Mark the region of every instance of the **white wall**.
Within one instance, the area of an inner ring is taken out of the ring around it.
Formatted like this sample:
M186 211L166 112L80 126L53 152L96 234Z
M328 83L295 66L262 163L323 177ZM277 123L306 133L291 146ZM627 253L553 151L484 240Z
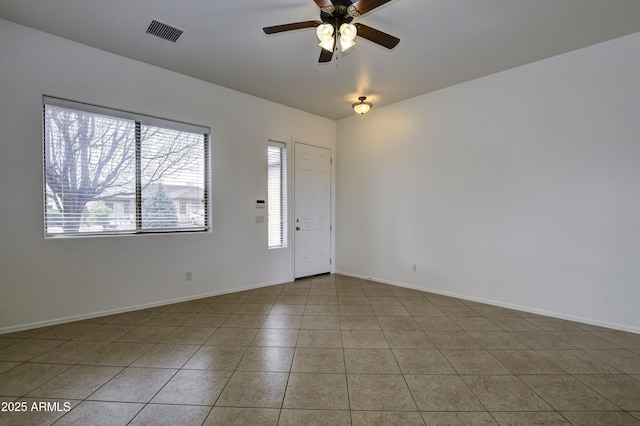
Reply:
M636 34L476 80L372 111L365 117L354 116L338 122L337 185L337 271L537 312L640 332L640 105L640 34Z
M297 140L335 150L336 122L329 120L29 29L0 19L0 333L100 313L273 283L293 280L293 240L287 249L267 250L266 224L256 224L255 216L267 213L255 209L255 199L266 199L266 148L268 139L289 142ZM212 129L213 232L204 234L128 236L45 240L43 234L42 159L42 94L207 126ZM183 273L188 270L193 271L193 281L185 283Z

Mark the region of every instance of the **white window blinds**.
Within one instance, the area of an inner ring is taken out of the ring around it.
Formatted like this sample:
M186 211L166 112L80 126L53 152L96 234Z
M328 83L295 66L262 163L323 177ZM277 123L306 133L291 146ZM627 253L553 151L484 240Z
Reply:
M268 186L268 248L283 248L287 246L287 155L286 146L284 143L269 141L267 158L268 174L267 178Z
M208 229L208 129L176 122L52 98L44 97L45 232L47 236L193 231Z

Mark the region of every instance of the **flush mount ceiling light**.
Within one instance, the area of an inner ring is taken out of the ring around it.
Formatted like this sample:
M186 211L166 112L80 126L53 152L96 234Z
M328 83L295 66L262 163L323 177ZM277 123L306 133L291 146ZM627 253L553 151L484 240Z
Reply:
M357 114L363 115L367 113L373 106L373 104L369 102L366 102L366 96L362 96L358 98L360 102L359 102L352 104L352 106L354 110Z
M388 49L392 49L400 42L398 38L363 24L359 23L351 24L354 19L387 3L392 0L313 0L320 9L320 20L310 21L305 21L267 27L262 28L265 34L272 34L308 28L316 28L316 32L322 48L320 55L319 62L329 62L334 58L340 57L335 53L343 52L355 45L355 37L359 36Z

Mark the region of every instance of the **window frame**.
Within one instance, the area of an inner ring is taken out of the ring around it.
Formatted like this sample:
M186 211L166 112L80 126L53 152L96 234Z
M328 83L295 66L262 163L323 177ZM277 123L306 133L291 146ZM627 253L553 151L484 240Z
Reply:
M197 233L210 232L212 228L210 219L211 203L211 155L211 132L209 127L167 119L111 108L44 95L42 99L43 112L42 129L42 146L43 162L42 166L43 198L43 229L45 238L49 239L64 238L75 238L132 235ZM97 232L48 232L48 214L47 177L46 173L47 165L46 153L47 147L47 106L63 108L77 111L83 113L94 114L121 119L135 121L135 193L130 210L131 214L135 216L135 229L103 231ZM169 130L202 135L203 177L203 198L204 224L196 227L142 228L142 178L140 174L141 162L141 137L140 130L141 126L156 126Z
M267 146L267 247L269 250L287 248L288 246L288 184L288 152L286 143L272 140L269 140ZM272 224L272 218L270 213L272 204L275 201L271 199L271 183L269 168L269 149L278 147L280 155L279 180L280 183L278 192L279 196L279 215L280 221L276 224ZM272 244L272 229L280 228L277 236L278 244Z

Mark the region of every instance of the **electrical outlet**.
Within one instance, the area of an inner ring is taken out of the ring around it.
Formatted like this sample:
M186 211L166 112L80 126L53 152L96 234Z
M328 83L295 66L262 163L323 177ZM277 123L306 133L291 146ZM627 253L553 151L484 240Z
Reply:
M192 271L186 271L185 274L185 281L189 281L192 280Z

